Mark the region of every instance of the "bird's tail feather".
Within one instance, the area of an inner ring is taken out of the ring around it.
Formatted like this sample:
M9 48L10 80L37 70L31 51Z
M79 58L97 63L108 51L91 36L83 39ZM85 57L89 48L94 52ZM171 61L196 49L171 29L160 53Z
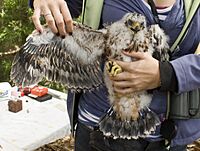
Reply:
M147 107L145 107L139 111L139 118L138 116L137 120L127 120L123 121L116 116L116 112L111 108L102 118L99 123L99 127L100 131L102 131L105 136L113 137L114 139L118 138L127 139L137 139L140 137L146 137L150 134L156 131L156 126L160 124L160 121L157 115Z

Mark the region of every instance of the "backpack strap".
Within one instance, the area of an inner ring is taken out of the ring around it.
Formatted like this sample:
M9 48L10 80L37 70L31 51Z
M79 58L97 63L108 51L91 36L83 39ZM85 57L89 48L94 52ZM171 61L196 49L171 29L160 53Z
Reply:
M186 21L181 32L176 40L170 49L171 52L173 53L176 48L180 42L184 39L187 33L189 25L190 25L192 19L199 7L200 1L200 0L184 0L185 10Z
M188 0L184 0L184 4L185 12L186 19L188 17L192 4L193 0L189 0L188 2Z
M199 55L200 53L200 42L195 52L196 55Z
M98 29L100 22L101 14L104 0L83 0L82 15L82 23L93 28L94 29Z

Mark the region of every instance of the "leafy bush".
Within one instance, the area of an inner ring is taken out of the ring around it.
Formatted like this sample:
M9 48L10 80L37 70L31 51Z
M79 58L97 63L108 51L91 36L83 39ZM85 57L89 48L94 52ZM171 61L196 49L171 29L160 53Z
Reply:
M28 4L27 0L4 0L0 2L0 53L3 52L7 52L11 50L15 49L15 45L20 46L24 43L27 36L31 33L34 28L33 24L31 21L30 17L32 13L31 9L28 8ZM9 76L13 55L2 55L4 56L0 56L0 82L5 81L9 81Z
M25 41L27 36L34 30L34 26L32 21L31 20L32 11L28 6L28 0L2 0L4 1L0 1L0 53L15 49L15 46L22 46ZM6 81L10 81L9 75L11 67L12 62L14 55L5 55L1 56L0 54L0 82ZM44 80L39 84L58 90L63 91L67 90L60 84L58 84L53 82L49 82L45 80Z

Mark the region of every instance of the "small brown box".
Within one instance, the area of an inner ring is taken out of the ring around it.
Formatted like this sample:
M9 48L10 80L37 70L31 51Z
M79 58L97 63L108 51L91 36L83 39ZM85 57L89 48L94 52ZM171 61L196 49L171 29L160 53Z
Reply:
M22 100L19 100L15 101L11 100L9 101L8 102L8 110L15 113L21 111L22 109Z

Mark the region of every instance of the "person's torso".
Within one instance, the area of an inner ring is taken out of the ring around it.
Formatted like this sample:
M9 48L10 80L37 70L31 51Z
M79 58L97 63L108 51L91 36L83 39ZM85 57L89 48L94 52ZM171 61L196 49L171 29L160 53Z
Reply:
M155 24L151 10L149 6L144 1L140 0L133 0L129 1L123 0L119 1L115 0L105 0L104 5L102 10L101 25L108 25L122 18L126 13L131 12L136 12L142 14L146 16L147 22L148 25ZM83 93L80 99L79 108L79 120L83 123L85 124L94 126L98 121L100 117L104 114L109 107L109 101L107 95L108 95L107 91L105 87L103 87L99 89L94 91ZM182 28L184 23L184 15L183 2L179 0L177 0L176 4L170 8L170 10L165 17L165 19L161 21L161 24L167 34L169 35L170 39L170 45L172 44L178 35ZM152 101L151 108L156 112L159 114L165 112L166 108L166 97L165 93L161 93L157 91L156 91Z

